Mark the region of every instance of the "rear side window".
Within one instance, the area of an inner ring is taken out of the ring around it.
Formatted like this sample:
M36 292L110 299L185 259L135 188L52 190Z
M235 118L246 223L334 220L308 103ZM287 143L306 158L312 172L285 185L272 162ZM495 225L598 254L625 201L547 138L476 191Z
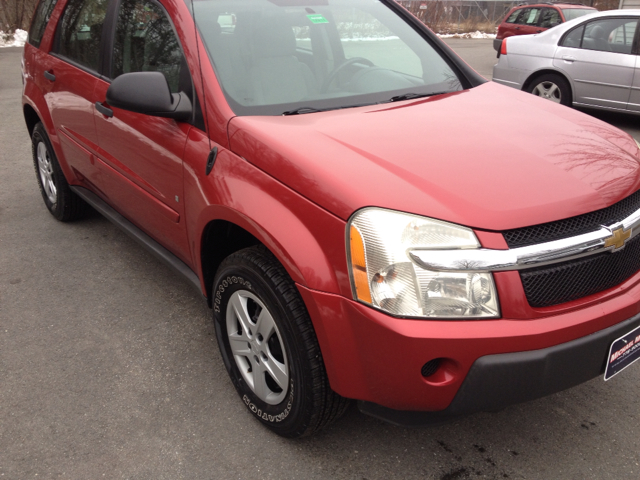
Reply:
M562 46L586 49L591 50L624 54L630 54L632 50L633 41L637 27L638 19L622 18L613 18L592 21L571 31L562 41Z
M109 0L70 0L66 8L60 25L58 53L76 63L95 71L99 71L100 54L100 44L103 26Z
M39 47L47 25L57 2L57 0L42 0L38 6L31 25L28 36L28 42L35 47Z
M584 30L584 25L581 26L569 32L569 34L565 36L561 43L562 46L576 48L580 48L581 44L582 37Z
M538 21L540 15L541 9L537 8L527 8L522 10L522 14L518 18L516 23L520 24L529 25L537 25Z
M562 21L560 15L558 11L552 8L543 8L540 17L540 21L539 26L542 28L550 28L559 24L563 22Z
M574 19L587 14L593 13L597 10L593 8L572 8L570 9L562 9L562 11L566 21Z
M513 23L517 20L516 19L521 11L522 10L516 10L507 18L505 22L508 23Z
M112 77L115 78L121 74L134 72L157 71L164 74L173 94L186 89L181 87L181 76L189 75L179 42L169 20L161 7L154 2L146 0L123 0L118 15L114 48Z
M629 19L620 18L616 19L610 19L598 20L591 22L586 26L582 42L581 48L591 50L629 54L631 53L632 45L637 23L637 19Z

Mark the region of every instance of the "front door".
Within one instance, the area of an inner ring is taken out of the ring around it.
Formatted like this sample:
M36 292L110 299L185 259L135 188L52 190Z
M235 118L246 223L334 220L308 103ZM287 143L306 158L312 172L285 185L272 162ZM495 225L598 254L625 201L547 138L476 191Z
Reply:
M102 107L95 115L99 146L99 165L101 172L102 190L112 205L127 218L192 267L185 226L182 159L191 124L168 119L140 114L109 107L105 97L110 81L98 80L95 94ZM159 71L164 74L173 93L192 91L191 78L178 40L165 10L154 0L122 0L117 15L110 74L105 77L115 78L124 73L147 71Z

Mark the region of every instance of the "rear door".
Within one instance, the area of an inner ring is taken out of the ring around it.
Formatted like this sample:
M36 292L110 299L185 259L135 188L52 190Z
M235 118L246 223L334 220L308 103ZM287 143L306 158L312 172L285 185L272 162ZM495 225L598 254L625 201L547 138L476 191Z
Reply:
M638 21L637 17L624 17L617 18L605 18L592 21L578 27L567 34L561 41L554 58L554 66L566 72L573 81L575 104L620 109L627 109L635 69L636 59L632 53L632 46Z
M522 10L518 9L511 12L508 16L502 23L499 27L498 31L497 38L502 39L516 34L516 27L518 27L516 22Z
M538 26L539 21L542 10L542 8L536 7L529 7L523 9L516 20L514 28L514 35L521 35L539 33L540 30Z
M45 84L43 88L46 100L58 135L65 160L79 180L87 186L93 188L98 181L93 153L97 147L97 137L94 120L95 90L102 67L101 46L102 36L109 0L69 0L58 24L53 50L50 54L43 57L41 69Z
M96 94L97 108L95 118L99 147L99 166L101 173L101 189L111 205L140 228L188 264L191 263L185 226L182 159L191 124L132 112L110 107L106 102L106 94L111 79L130 72L157 71L164 73L173 94L182 91L192 95L191 77L177 36L166 12L160 4L152 0L122 0L116 14L112 40L112 56L108 73L97 82Z

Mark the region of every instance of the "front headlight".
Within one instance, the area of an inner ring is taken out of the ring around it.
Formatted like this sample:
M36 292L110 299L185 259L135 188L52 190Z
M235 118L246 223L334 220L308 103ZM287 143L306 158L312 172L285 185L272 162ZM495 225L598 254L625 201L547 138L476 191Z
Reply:
M481 246L471 229L445 222L415 215L376 208L366 208L356 213L347 225L347 233L351 283L354 298L393 315L430 318L462 319L499 317L498 301L493 276L489 273L473 273L441 272L426 270L412 262L408 254L410 250L426 250L477 249Z

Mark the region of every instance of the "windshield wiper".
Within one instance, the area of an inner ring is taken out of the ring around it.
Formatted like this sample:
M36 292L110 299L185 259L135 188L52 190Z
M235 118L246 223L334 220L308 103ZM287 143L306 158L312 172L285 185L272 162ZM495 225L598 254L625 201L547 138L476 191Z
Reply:
M415 93L408 93L392 97L384 103L401 101L433 96L449 93L451 93L447 91L440 91L442 92L422 93L421 94Z
M305 106L292 110L286 111L282 113L282 116L296 115L310 113L315 113L323 111L325 111L328 109L319 109L311 107Z
M364 103L362 104L358 104L332 107L320 109L312 107L305 106L292 110L283 112L281 115L285 116L312 113L323 112L327 111L354 108L376 104L374 103Z

